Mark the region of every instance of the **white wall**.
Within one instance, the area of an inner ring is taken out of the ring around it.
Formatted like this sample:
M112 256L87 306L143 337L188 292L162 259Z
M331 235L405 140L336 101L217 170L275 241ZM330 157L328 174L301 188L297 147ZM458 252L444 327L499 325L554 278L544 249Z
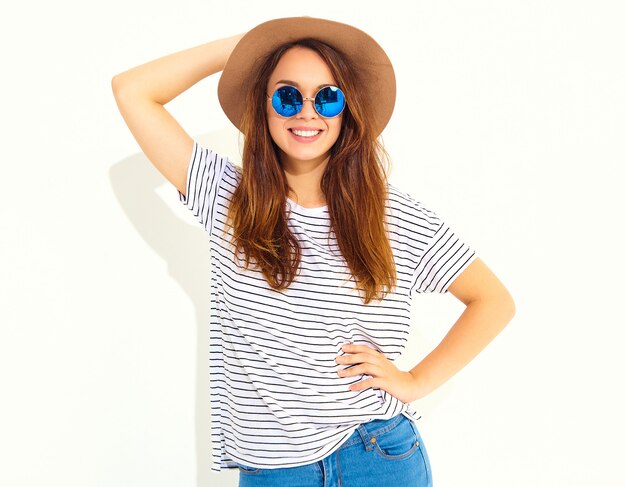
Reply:
M71 1L23 3L3 8L1 35L2 151L0 257L0 484L8 486L235 486L237 472L209 472L208 331L209 254L203 231L169 184L143 155L118 111L109 85L113 75L163 55L246 30L269 18L296 15L321 16L353 24L374 36L394 61L398 82L397 107L383 138L394 160L392 182L435 208L468 241L511 291L518 309L514 320L472 363L429 396L413 404L422 412L421 431L431 459L436 487L566 486L617 485L623 481L624 395L624 237L625 125L624 10L618 1L332 2L327 4L302 2L112 1L101 3ZM199 83L166 106L193 137L237 157L237 134L219 108L216 75ZM398 364L408 370L438 344L463 308L452 295L423 295L414 301L415 323L409 347Z

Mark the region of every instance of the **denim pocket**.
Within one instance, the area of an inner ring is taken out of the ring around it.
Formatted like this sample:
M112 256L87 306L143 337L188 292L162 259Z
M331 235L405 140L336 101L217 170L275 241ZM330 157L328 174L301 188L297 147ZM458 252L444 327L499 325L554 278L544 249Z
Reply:
M381 456L387 459L398 460L410 457L419 447L419 441L415 432L410 423L410 420L403 416L393 428L378 435L375 435L375 451Z

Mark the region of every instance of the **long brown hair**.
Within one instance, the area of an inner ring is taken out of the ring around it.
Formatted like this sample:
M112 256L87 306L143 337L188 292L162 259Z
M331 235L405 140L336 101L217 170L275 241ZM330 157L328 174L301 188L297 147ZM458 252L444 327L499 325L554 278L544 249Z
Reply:
M246 269L253 260L271 287L279 291L287 288L298 274L301 252L297 239L287 227L286 200L289 193L289 187L280 162L279 149L273 140L268 128L266 94L269 78L284 52L296 45L316 51L326 63L346 97L346 107L343 112L341 130L337 140L330 150L331 155L321 181L321 187L326 199L331 227L335 234L340 251L356 282L357 289L365 291L364 304L368 304L372 299L382 299L396 284L396 267L386 231L385 208L387 197L389 158L373 127L370 106L375 100L365 100L359 87L362 82L359 72L346 56L327 44L315 39L304 39L284 44L257 64L247 95L241 130L245 138L242 159L242 178L232 197L226 223L232 226L236 254L244 252Z

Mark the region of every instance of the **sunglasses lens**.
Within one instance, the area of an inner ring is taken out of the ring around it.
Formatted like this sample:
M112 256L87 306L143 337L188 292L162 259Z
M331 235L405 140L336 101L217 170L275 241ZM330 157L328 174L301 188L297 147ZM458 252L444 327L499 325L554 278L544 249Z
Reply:
M272 106L279 115L286 117L290 117L296 114L301 110L303 101L301 94L296 88L289 86L284 86L277 89L272 96Z
M345 106L345 97L342 91L338 87L332 86L327 86L318 92L315 98L315 107L319 114L324 117L334 117L340 114L343 110Z

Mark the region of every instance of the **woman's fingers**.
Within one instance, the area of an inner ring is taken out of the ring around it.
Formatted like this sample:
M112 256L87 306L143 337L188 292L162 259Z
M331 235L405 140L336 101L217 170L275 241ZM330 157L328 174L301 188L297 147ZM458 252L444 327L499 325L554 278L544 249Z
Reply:
M415 378L408 372L400 371L393 362L388 359L383 353L365 345L355 345L349 344L341 347L346 354L335 358L338 364L356 365L336 371L339 377L350 377L364 375L371 376L350 385L349 390L356 391L374 387L383 389L403 402L411 402L415 396Z

